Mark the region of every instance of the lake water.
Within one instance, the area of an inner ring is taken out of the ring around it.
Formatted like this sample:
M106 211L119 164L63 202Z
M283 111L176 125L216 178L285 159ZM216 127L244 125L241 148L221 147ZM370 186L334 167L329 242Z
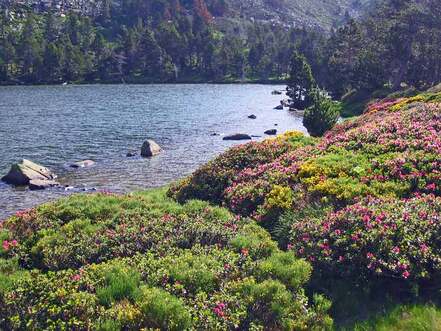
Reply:
M116 191L121 192L161 186L189 174L202 164L238 142L223 141L221 136L210 136L213 132L224 134L240 132L262 136L265 130L275 128L280 132L295 129L304 131L300 117L292 113L273 109L281 99L281 95L271 95L272 90L285 88L281 86L257 85L111 85L71 86L0 87L0 176L6 174L11 164L24 157L48 167L58 175L60 183L80 188ZM42 191L30 191L25 188L19 188L0 183L0 220L14 212L69 194L65 189L53 189ZM158 156L147 159L139 157L127 158L126 153L131 150L139 151L144 139L152 138L165 150ZM68 167L70 163L85 159L96 160L96 166L75 170ZM254 113L258 119L252 120L246 117Z

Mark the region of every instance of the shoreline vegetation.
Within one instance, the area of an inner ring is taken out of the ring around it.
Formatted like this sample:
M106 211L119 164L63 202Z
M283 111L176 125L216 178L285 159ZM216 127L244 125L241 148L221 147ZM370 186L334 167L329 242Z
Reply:
M412 97L387 98L370 103L363 115L336 125L321 138L308 137L298 132L291 132L259 142L253 142L233 147L197 170L190 176L165 188L121 195L112 193L78 194L17 213L0 225L0 327L6 329L32 329L65 328L107 330L122 330L148 328L170 330L204 329L277 330L436 330L441 319L438 285L441 273L439 236L441 220L441 92L425 92Z

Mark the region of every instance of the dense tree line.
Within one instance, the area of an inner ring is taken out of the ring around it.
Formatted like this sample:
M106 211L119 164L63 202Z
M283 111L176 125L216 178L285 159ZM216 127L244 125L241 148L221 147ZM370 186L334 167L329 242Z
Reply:
M321 68L316 78L336 96L340 96L351 90L362 90L370 92L389 86L393 91L399 89L403 83L418 89L423 89L441 81L441 2L437 0L387 0L384 4L362 20L358 22L352 20L338 30L330 37L322 51Z
M318 86L331 92L334 97L339 98L349 91L374 91L388 86L397 90L403 83L421 89L441 81L441 3L436 0L387 0L373 12L358 21L350 20L329 35L317 30L282 27L276 24L229 19L229 2L225 0L126 0L117 1L103 0L101 15L91 17L70 13L64 15L48 12L40 15L23 9L19 11L2 10L0 17L0 83L58 83L66 81L85 82L153 82L277 80L296 74L289 64L295 49L306 58ZM219 17L229 21L219 25Z
M289 60L295 43L299 43L308 33L302 30L289 31L285 28L270 25L238 22L223 31L213 21L213 14L222 15L227 9L227 3L222 0L213 0L207 3L202 0L153 0L149 1L131 0L121 1L119 6L106 0L100 15L96 17L87 17L72 12L65 15L48 12L39 14L21 9L20 11L3 10L0 16L0 83L58 83L66 81L83 82L141 82L206 81L258 80L279 79L288 71Z

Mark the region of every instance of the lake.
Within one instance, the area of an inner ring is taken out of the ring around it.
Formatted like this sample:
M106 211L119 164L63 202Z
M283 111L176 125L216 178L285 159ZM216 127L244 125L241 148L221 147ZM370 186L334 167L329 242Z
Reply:
M199 84L195 85L89 85L0 87L0 177L7 173L11 164L26 158L48 167L58 175L60 183L87 190L93 189L123 192L161 186L189 174L199 166L231 146L242 142L223 141L221 136L212 136L211 133L229 134L239 132L262 136L265 130L277 128L280 133L292 129L304 131L301 118L293 112L272 109L278 104L282 96L270 94L273 89L283 89L285 86L255 85L219 85ZM16 212L70 193L63 188L40 191L33 191L0 183L0 220ZM144 139L154 139L163 149L163 154L149 159L139 157L127 158L126 153L131 150L139 151ZM85 159L97 161L94 167L72 170L68 164ZM258 119L252 120L246 117L254 113Z

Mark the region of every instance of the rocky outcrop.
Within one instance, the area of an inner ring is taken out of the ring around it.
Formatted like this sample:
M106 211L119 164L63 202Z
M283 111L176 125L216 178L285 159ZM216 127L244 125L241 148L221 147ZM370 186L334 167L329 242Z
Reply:
M247 117L250 119L255 119L258 117L256 115L252 114Z
M79 161L74 163L70 165L70 167L75 168L81 168L93 166L95 163L94 161L90 160L82 160L84 161Z
M276 110L283 110L284 108L282 104L279 105L273 108Z
M161 148L155 141L151 140L146 140L143 144L141 148L141 156L145 157L149 157L157 155L163 150Z
M127 151L126 157L133 157L137 156L137 152L133 151L129 151L128 153Z
M34 180L47 181L53 181L57 176L47 168L26 159L24 159L20 162L12 165L10 170L7 175L2 178L2 181L12 185L29 185L30 181Z
M228 135L223 138L223 140L251 140L252 138L251 136L247 134L238 133L234 134Z

